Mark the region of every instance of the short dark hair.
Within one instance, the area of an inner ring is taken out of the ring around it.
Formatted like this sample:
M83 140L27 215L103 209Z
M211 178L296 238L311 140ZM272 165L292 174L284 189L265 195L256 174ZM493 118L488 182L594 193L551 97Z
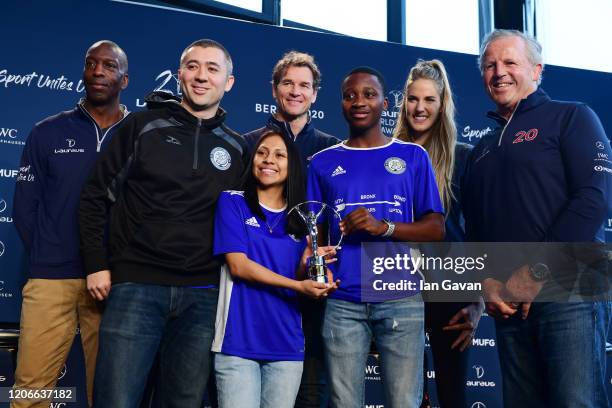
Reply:
M220 43L214 40L210 39L201 39L193 42L185 48L181 54L180 61L180 66L182 66L184 58L190 48L196 47L207 48L216 48L222 51L226 59L227 68L228 76L233 74L233 64L231 56L228 50Z
M246 178L243 185L244 195L245 201L252 212L264 220L266 220L257 195L257 181L252 171L254 160L257 150L263 141L268 137L277 135L282 138L287 149L288 157L288 167L287 178L284 184L284 195L288 211L296 205L305 201L305 181L301 159L295 144L283 129L278 128L265 131L258 140L252 152ZM286 233L301 237L305 236L307 232L306 227L295 211L288 216L286 229Z
M276 64L273 70L272 77L272 83L275 88L277 87L284 75L286 75L288 69L293 66L298 67L306 67L310 69L313 77L313 88L316 92L319 89L321 81L321 73L312 55L306 53L295 51L290 51L284 55Z
M354 74L361 73L369 74L375 76L379 81L382 87L383 92L386 96L387 91L386 82L382 73L374 68L367 66L360 66L353 69L345 75L343 82L350 76Z

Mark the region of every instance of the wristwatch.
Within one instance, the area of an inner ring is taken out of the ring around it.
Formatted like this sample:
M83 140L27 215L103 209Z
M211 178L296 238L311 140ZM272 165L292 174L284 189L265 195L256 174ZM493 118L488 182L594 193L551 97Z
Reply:
M543 263L536 263L529 266L529 274L534 281L538 282L542 282L548 279L551 274L549 269L547 265Z
M381 237L391 237L395 229L395 223L387 219L382 219L382 223L383 222L388 226L387 231L382 234Z

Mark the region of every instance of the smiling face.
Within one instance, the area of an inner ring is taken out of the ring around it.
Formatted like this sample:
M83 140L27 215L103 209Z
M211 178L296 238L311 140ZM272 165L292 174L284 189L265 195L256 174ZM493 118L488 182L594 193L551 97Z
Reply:
M310 107L316 100L317 92L313 84L313 75L311 69L305 66L289 66L284 75L279 82L273 89L273 95L277 102L279 115L286 121L290 121L307 114Z
M252 172L260 188L267 188L277 186L283 186L287 178L288 172L288 154L286 145L282 137L275 134L273 134L264 138L260 143L254 155Z
M359 130L365 130L380 126L380 120L383 110L387 108L387 101L384 95L383 86L375 75L361 72L357 72L348 76L344 81L342 85L342 104L343 114L349 125L352 129Z
M195 116L204 119L212 118L216 113L223 95L233 87L234 77L228 73L228 63L222 50L214 47L206 47L194 46L187 51L181 62L181 67L178 72L183 99L180 104Z
M487 47L483 57L483 80L485 88L490 97L497 105L498 113L508 119L519 102L537 89L537 84L542 68L541 64L534 64L529 61L526 45L523 38L512 36L510 37L502 37L490 43Z
M429 79L417 79L408 86L404 102L406 105L406 116L411 132L415 139L426 138L439 117L442 105L441 101L441 97L435 82Z
M100 43L100 45L90 48L86 54L83 75L83 80L85 88L87 102L95 106L101 106L110 104L118 101L120 92L127 87L128 82L128 78L124 61L118 51L113 46L106 43Z

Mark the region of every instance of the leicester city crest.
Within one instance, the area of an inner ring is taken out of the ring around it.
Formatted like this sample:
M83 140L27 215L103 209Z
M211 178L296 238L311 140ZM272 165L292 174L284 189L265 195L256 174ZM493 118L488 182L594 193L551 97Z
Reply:
M217 169L222 170L227 170L231 165L231 157L229 153L225 148L221 147L217 147L212 150L210 154L210 158L212 163Z
M387 171L393 174L403 174L406 169L406 163L403 159L396 157L390 157L385 161L384 165Z

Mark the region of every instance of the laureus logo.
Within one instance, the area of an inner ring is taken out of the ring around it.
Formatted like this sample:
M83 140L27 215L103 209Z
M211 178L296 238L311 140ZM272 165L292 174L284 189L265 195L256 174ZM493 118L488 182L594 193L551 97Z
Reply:
M402 91L398 90L393 90L389 92L388 93L390 97L389 100L392 104L393 108L398 109L400 109L402 104L403 98L404 95Z

